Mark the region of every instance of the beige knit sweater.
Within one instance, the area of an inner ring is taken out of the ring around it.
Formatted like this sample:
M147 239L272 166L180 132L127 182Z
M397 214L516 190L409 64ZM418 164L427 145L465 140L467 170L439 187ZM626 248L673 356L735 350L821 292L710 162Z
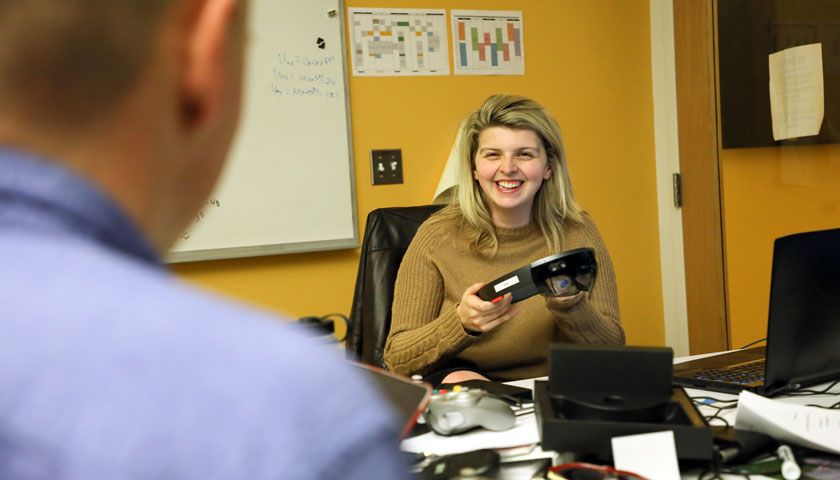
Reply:
M425 374L445 368L454 360L472 365L493 380L506 381L547 375L549 344L555 342L606 344L625 344L625 335L621 325L615 277L610 257L594 223L586 215L582 224L566 224L561 251L584 247L594 248L598 265L596 282L591 292L572 301L562 302L537 295L514 305L522 309L516 316L488 332L478 335L465 331L455 310L465 290L474 283L491 281L522 266L557 252L550 252L540 230L534 223L518 228L497 228L498 250L492 258L472 251L458 219L451 216L434 215L420 227L401 264L396 283L391 327L383 358L389 370L404 375Z

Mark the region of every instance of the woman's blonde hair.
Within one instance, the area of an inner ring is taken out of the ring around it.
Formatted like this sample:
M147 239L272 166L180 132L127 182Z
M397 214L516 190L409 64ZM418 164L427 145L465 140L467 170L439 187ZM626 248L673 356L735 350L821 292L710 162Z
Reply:
M457 139L459 155L456 189L449 208L445 209L451 214L459 213L470 228L466 229L472 245L476 250L487 251L492 255L496 251L498 243L491 217L479 184L474 178L475 160L480 133L489 127L504 127L517 130L530 130L537 134L543 144L552 173L549 179L545 180L535 196L532 213L532 217L541 230L549 249L554 252L560 249L563 235L563 223L567 221L580 222L583 211L575 199L568 171L561 133L555 120L539 103L524 97L504 94L490 96L479 109L470 113L463 122Z

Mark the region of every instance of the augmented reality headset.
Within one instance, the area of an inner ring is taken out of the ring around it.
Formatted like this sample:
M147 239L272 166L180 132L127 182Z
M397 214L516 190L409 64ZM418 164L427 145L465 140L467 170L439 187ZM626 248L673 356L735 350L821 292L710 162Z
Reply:
M582 291L590 291L594 284L597 270L597 263L595 257L594 250L590 248L578 248L543 258L503 276L487 284L478 291L478 296L486 301L496 302L508 293L512 293L512 302L517 302L528 298L538 293L547 297L571 297Z

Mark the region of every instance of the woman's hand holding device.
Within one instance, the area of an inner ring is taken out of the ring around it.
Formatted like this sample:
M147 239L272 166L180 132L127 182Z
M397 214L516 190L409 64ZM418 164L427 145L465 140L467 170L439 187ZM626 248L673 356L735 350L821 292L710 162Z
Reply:
M486 301L477 296L477 291L483 287L486 283L476 283L469 287L464 293L456 309L457 313L462 324L467 331L478 333L486 332L515 316L521 310L518 308L510 308L513 299L510 293L506 294L495 301Z
M581 291L573 296L556 296L546 297L547 304L553 305L555 308L566 309L571 307L575 305L586 295L586 291Z

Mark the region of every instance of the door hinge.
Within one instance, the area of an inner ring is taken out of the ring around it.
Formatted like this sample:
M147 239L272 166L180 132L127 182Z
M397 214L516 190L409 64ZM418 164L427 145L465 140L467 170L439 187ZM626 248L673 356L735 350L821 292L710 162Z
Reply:
M673 173L672 177L673 183L673 194L674 204L675 208L682 208L682 196L681 173Z

